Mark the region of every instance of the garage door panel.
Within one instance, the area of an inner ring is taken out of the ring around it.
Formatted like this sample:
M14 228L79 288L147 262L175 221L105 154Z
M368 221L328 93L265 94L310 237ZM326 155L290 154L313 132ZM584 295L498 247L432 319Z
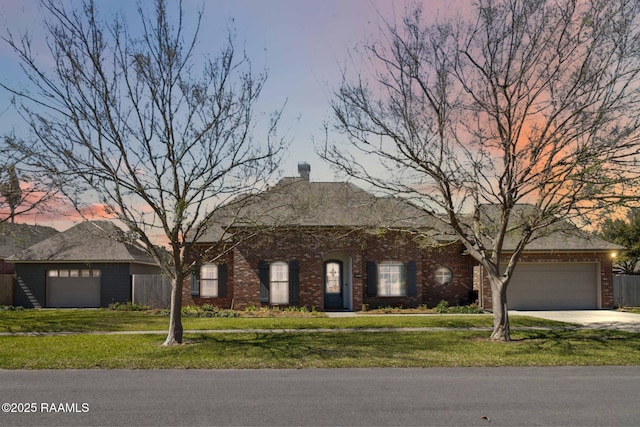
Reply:
M517 267L511 282L507 289L507 302L510 309L523 310L591 309L598 308L598 265L594 263L541 263L537 264L521 264Z
M47 307L60 307L64 308L79 307L100 307L100 278L92 277L48 277L47 284Z

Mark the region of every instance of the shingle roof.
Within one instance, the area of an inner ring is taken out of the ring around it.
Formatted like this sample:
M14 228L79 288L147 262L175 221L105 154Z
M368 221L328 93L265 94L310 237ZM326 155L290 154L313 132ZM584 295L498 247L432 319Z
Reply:
M581 230L568 220L562 220L533 234L533 239L526 247L525 251L530 252L571 251L594 251L599 252L623 250L624 247L601 239L588 232ZM525 204L515 205L508 225L516 230L507 233L503 246L504 251L515 250L519 235L517 228L520 224L526 224L527 217L535 216L538 212L533 205ZM499 210L496 206L488 205L481 205L480 210L480 219L490 232L493 225L498 224L497 217Z
M406 202L388 197L377 197L351 183L345 182L312 182L297 178L285 178L276 185L258 196L257 202L247 206L242 215L266 225L276 225L283 224L301 226L344 226L387 227L428 226L434 223L425 213Z
M388 197L378 197L350 183L344 182L313 182L298 178L285 178L264 192L238 199L221 211L217 218L218 223L223 225L228 224L220 218L233 218L236 227L268 226L297 227L407 228L435 229L439 227L438 222L421 210L404 201ZM215 227L198 241L202 242L213 242L219 236L220 228Z
M627 248L623 246L608 242L577 229L565 229L556 231L553 233L536 238L527 245L525 251L527 252L574 251L581 252L585 251L602 252L623 250ZM515 249L516 241L506 238L503 249L507 251Z
M153 259L146 254L142 249L133 243L127 241L126 236L122 229L108 221L85 221L34 245L9 259L15 263L24 262L47 261L91 262L130 262L153 263Z
M407 201L386 197L378 197L348 182L313 182L300 178L285 178L265 192L239 198L222 210L212 222L219 224L210 229L198 242L217 242L222 236L222 228L230 223L225 218L235 218L235 226L304 227L320 227L331 226L355 228L391 228L420 229L436 241L457 241L449 227ZM552 226L553 233L539 233L534 240L527 245L526 251L602 251L619 250L623 247L597 238L579 229L566 220ZM481 207L481 220L489 230L496 223L497 207L486 205ZM523 216L532 213L532 205L518 205L513 212L513 223L517 223ZM516 249L516 234L509 234L504 243L504 251Z
M44 226L23 224L18 224L5 222L0 225L0 259L5 259L20 252L29 247L58 233L54 228Z

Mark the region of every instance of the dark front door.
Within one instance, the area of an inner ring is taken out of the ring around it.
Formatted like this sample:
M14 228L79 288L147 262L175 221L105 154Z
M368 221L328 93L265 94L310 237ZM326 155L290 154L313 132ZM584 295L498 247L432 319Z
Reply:
M324 263L324 306L325 310L336 309L344 309L343 300L343 263L338 260L331 260Z

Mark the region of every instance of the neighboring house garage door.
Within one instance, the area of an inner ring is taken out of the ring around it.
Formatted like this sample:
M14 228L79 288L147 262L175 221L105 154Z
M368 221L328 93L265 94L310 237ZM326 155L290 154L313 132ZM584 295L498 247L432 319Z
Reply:
M599 269L597 263L524 263L517 266L512 280L507 289L507 302L509 309L518 310L556 310L579 309L598 309L598 283Z
M70 272L53 270L48 272L46 293L47 307L61 307L65 308L76 307L100 307L100 286L101 280L99 274L92 275L92 270L70 270Z

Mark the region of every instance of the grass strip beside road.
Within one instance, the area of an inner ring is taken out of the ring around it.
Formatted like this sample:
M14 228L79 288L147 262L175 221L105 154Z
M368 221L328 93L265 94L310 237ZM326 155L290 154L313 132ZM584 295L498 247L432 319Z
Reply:
M307 317L227 318L184 318L184 329L204 332L187 333L183 346L162 347L164 336L160 334L120 335L80 335L46 336L46 332L161 331L168 329L168 317L150 313L102 310L25 310L0 312L0 332L18 332L43 333L43 336L0 336L0 369L82 369L105 368L141 369L194 368L305 368L374 367L529 366L598 365L640 365L640 334L617 331L566 329L564 323L513 315L511 321L513 342L505 344L488 341L490 331L468 328L489 328L492 324L492 315L362 316L335 318L312 315ZM453 328L445 331L383 331L382 328ZM236 333L206 333L205 330L250 330ZM381 330L375 333L358 333L363 328ZM328 329L330 332L316 333L306 329ZM258 330L274 330L280 333L262 332ZM291 334L283 330L297 330ZM515 328L540 328L523 330Z
M86 335L29 337L21 336L0 337L0 369L68 369L121 368L125 369L270 368L413 367L617 365L640 365L640 334L618 331L586 330L539 330L513 331L511 344L488 341L489 331L456 331L412 332L383 332L372 334L333 332L321 333L303 332L293 333L187 334L183 346L161 347L164 337L156 335Z

